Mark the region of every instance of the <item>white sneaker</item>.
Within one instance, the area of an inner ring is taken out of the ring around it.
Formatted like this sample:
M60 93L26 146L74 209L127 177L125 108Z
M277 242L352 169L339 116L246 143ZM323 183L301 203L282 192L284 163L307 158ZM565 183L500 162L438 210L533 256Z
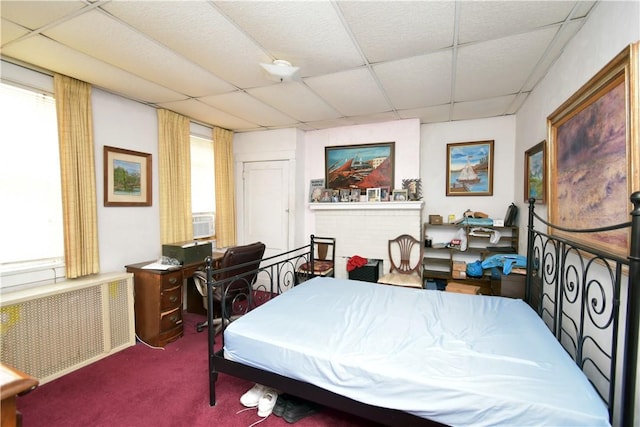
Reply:
M258 407L257 415L260 417L267 417L271 414L274 407L276 403L278 397L278 393L275 389L267 388L262 396L259 400Z
M264 394L267 389L265 386L256 383L253 387L241 396L240 400L241 404L248 408L257 407L261 398Z

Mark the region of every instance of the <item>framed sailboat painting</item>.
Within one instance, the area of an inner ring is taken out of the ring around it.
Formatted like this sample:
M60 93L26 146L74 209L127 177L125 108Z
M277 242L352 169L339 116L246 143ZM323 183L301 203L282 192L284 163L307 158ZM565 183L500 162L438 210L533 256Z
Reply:
M493 156L494 140L483 141L456 143L447 144L447 171L446 196L491 196L493 193Z

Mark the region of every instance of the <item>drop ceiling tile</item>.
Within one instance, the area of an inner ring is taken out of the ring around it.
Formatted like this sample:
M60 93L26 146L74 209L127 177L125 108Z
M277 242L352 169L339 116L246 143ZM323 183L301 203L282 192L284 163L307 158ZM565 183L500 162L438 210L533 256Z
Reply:
M85 8L93 8L82 1L11 1L3 0L0 5L1 9L2 17L29 29L34 30L61 19L65 16Z
M299 75L304 77L334 72L363 65L364 61L337 15L332 2L318 1L222 1L214 3L261 46L277 59L287 60L300 68Z
M554 2L350 1L94 1L0 1L2 52L3 58L66 74L108 91L149 104L186 100L190 96L201 96L215 106L185 101L196 120L240 131L286 127L292 122L301 130L348 125L392 117L420 117L423 123L450 119L452 92L462 101L479 101L486 97L486 104L473 102L456 104L457 121L465 110L472 117L488 114L500 96L514 96L502 114L513 114L561 53L565 43L579 30L595 1ZM273 83L258 64L275 58L286 59L302 67L299 80L289 83ZM460 40L465 44L457 47L458 57L453 60L455 5L459 5ZM41 30L45 36L62 38L62 44L38 34ZM451 77L453 63L460 69ZM29 35L28 28L38 28Z
M544 76L548 71L549 68L561 54L563 49L566 44L578 31L583 26L583 21L575 21L568 23L560 28L555 38L537 65L533 70L523 88L524 91L531 91Z
M529 95L531 93L529 92L522 92L518 94L517 94L505 112L507 114L516 114L516 113L525 101Z
M458 3L460 8L459 29L459 42L462 44L477 41L489 40L520 33L544 26L561 23L565 20L576 2L569 1L465 1Z
M451 50L446 50L422 56L387 62L375 65L373 69L390 99L395 109L402 110L442 104L449 102L451 93Z
M455 100L459 102L475 100L500 95L505 95L519 92L527 80L532 68L539 61L556 32L557 28L548 28L543 30L507 37L501 39L464 46L458 49L457 65L455 85Z
M305 123L305 125L308 129L306 130L318 130L335 128L347 126L351 126L356 124L356 122L350 118L339 118L339 119L319 121L314 121Z
M346 116L384 112L392 109L368 68L360 68L337 73L307 78L303 81L319 96L338 111Z
M353 116L347 117L350 121L357 125L362 124L366 124L395 121L401 118L398 113L394 112L380 112L382 113L369 114L361 116Z
M189 96L200 96L231 91L233 87L154 41L133 30L105 13L93 10L67 21L64 25L52 27L43 34L95 58L156 83L173 89ZM76 36L83 33L82 37Z
M456 102L453 107L452 120L465 120L479 118L495 117L507 114L508 108L515 99L515 95L511 95L507 96L499 97L488 99L484 99L479 101L461 102Z
M584 18L591 10L596 3L595 1L589 1L583 0L577 2L577 8L573 18Z
M449 103L430 107L402 110L398 111L399 116L404 119L419 118L421 123L432 123L445 122L450 120L451 107Z
M181 101L161 103L157 105L162 107L204 123L228 129L245 130L260 128L257 124L252 123L211 107L195 99L189 99Z
M419 55L453 45L455 3L449 1L445 2L431 1L366 1L362 2L344 1L338 1L338 7L342 12L349 27L369 62L374 63Z
M9 43L29 33L29 31L19 25L13 23L4 19L0 20L0 46L4 47Z
M200 101L217 109L228 113L232 115L262 126L287 126L294 127L298 122L294 119L284 114L243 92L239 91L235 91L230 93L200 98Z
M269 83L259 63L263 62L271 62L269 55L235 25L218 12L216 8L207 2L190 2L188 9L182 2L112 2L104 5L103 8L130 25L178 52L183 56L223 79L240 88L247 88L259 86Z
M258 88L247 90L249 94L280 111L300 121L304 122L334 119L341 117L341 114L332 108L300 82L289 82Z
M120 69L73 50L50 39L42 36L34 36L13 44L2 50L4 55L55 72L63 74L89 83L93 85L135 100L150 102L158 102L184 99L183 95L147 81Z

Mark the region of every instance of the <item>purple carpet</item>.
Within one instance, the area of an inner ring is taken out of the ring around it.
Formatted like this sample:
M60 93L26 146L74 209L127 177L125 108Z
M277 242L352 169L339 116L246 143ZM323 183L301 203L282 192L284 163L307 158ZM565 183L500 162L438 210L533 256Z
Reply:
M17 405L23 416L23 427L116 426L122 427L145 426L194 426L242 426L247 427L260 420L255 409L242 411L244 407L239 402L240 396L254 385L250 382L221 374L218 379L216 391L217 403L215 407L209 406L207 363L207 334L195 332L195 323L205 320L202 316L184 313L185 331L183 337L167 345L164 350L150 348L140 343L40 387L28 394L18 398ZM338 411L325 409L292 425L301 427L334 426L356 427L373 425L371 423ZM257 426L263 427L274 426L291 426L284 419L271 415Z

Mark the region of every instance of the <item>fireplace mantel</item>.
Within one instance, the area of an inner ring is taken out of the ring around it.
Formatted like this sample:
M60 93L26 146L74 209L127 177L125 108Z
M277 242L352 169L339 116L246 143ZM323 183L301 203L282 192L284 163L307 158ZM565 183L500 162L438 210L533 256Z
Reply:
M351 202L319 203L309 203L309 209L318 211L321 210L421 210L423 206L424 201L407 201L405 202L357 202L349 203Z

